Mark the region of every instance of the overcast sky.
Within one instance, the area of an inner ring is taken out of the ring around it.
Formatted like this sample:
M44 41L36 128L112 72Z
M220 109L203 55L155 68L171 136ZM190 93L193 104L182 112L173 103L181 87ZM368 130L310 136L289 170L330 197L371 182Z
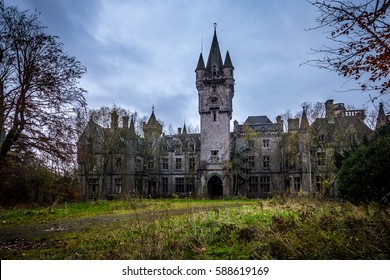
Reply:
M114 104L136 112L141 116L150 115L154 104L156 117L164 122L165 128L182 126L184 121L194 127L199 125L198 100L195 84L195 70L199 54L203 47L203 55L206 63L213 35L213 22L217 23L217 34L223 59L228 49L235 69L235 95L233 101L233 118L242 124L248 116L266 115L274 122L276 116L290 110L294 114L302 110L302 102L324 102L328 99L362 108L368 106L369 96L359 92L345 92L357 86L352 82L345 84L346 80L334 73L300 64L315 58L310 49L317 49L329 44L322 30L304 31L315 26L316 10L304 0L256 0L194 0L190 1L174 0L5 0L5 6L16 5L22 10L36 10L41 13L40 20L50 34L59 36L66 52L75 57L86 67L88 72L81 80L81 86L88 91L87 100L89 108L98 108L103 105L110 106Z

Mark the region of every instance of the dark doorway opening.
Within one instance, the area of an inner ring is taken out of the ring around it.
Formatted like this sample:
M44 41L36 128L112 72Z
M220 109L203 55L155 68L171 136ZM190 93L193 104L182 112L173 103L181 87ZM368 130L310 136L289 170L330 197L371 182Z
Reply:
M208 193L209 197L214 198L218 197L223 195L223 188L221 179L217 176L215 175L211 177L208 182Z

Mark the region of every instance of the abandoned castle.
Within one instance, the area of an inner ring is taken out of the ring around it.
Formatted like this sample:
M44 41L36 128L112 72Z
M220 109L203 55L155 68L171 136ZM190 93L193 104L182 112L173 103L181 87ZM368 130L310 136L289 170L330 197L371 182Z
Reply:
M196 75L196 87L199 97L200 133L187 133L186 125L174 135L166 135L162 133L162 125L158 122L153 109L149 121L142 123L143 136L136 135L134 119L124 115L119 128L117 111L111 112L111 127L104 128L96 123L91 118L78 141L79 180L83 187L83 196L91 198L102 198L124 194L136 194L148 196L159 196L184 195L212 197L220 196L241 195L251 197L266 197L283 192L294 194L301 192L313 194L334 194L336 182L334 160L334 155L366 137L370 138L373 132L364 122L365 114L364 110L346 110L343 103L334 103L332 99L325 102L325 116L309 123L305 107L300 118L287 120L288 128L284 129L283 120L279 116L274 123L266 116L249 116L242 125L235 121L231 130L235 78L233 65L229 53L222 59L215 29L206 66L201 52L195 71ZM384 125L388 120L381 103L376 126Z

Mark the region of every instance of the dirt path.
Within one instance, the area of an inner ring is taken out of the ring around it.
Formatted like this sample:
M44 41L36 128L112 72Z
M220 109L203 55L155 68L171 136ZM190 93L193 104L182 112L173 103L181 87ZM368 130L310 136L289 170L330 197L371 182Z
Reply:
M42 238L64 232L72 232L82 231L94 227L99 227L107 225L112 226L113 223L119 223L135 221L137 219L144 221L149 220L165 219L171 217L191 213L196 213L212 211L218 212L221 208L222 209L240 206L236 204L232 205L216 206L211 206L211 205L199 207L172 209L163 210L141 211L137 213L125 214L118 214L102 215L94 217L82 218L77 218L69 220L55 221L44 223L21 226L0 228L0 249L5 245L11 242L26 241L38 238Z

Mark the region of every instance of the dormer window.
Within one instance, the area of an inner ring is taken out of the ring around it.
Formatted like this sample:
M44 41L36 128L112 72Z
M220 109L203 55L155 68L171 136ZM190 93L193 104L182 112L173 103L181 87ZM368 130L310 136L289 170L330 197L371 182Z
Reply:
M161 147L162 152L168 152L168 147L167 143L163 143Z
M180 142L179 141L175 143L175 152L177 153L181 153L182 151L182 146Z
M212 74L213 76L217 76L217 69L215 65L214 65L212 70Z
M195 144L195 143L191 141L188 145L188 148L190 152L195 152L195 147L196 149Z

